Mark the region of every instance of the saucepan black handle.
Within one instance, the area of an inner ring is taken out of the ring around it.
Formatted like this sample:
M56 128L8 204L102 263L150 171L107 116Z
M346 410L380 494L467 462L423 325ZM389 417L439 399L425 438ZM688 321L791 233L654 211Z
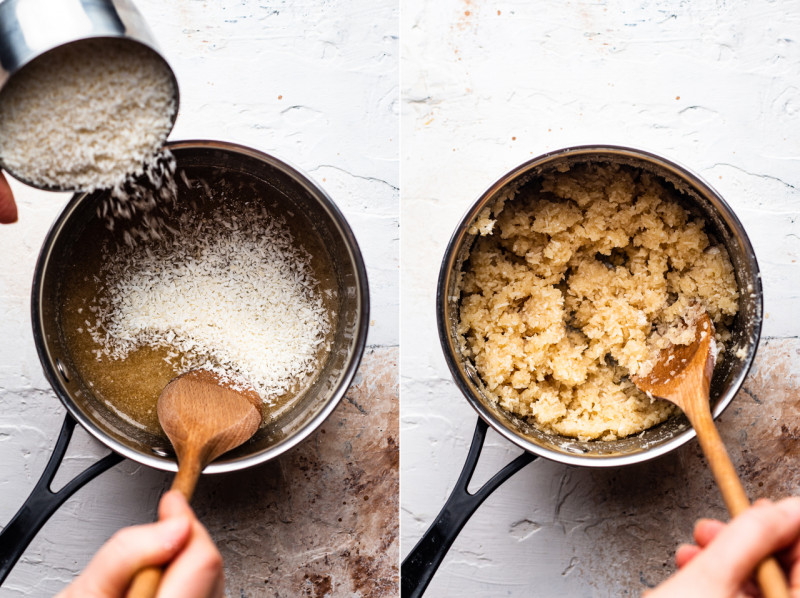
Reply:
M0 531L0 586L4 582L11 570L37 533L55 511L76 491L97 476L123 460L122 456L115 453L111 453L90 466L65 485L57 492L53 492L50 487L65 454L76 423L71 416L67 414L52 455L41 477L28 498L9 524Z
M467 490L482 450L488 425L479 417L468 456L461 473L448 499L436 518L424 535L404 560L401 566L401 598L419 598L424 592L446 554L463 527L472 515L489 495L515 473L534 460L536 456L526 451L509 463L472 495Z

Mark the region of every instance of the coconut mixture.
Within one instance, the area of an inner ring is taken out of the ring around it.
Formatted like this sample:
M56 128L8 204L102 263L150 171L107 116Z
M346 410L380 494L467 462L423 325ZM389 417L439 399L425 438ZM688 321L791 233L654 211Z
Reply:
M79 242L63 287L62 323L76 368L95 394L122 418L151 432L160 433L155 406L161 390L171 378L196 368L209 369L235 388L254 389L264 401L265 421L280 414L315 380L331 344L337 296L327 252L305 218L290 211L278 201L269 201L268 188L255 188L251 182L236 185L223 172L207 180L188 176L182 168L177 176L175 203L163 202L141 218L159 218L162 224L159 236L130 240L128 226L141 224L140 220L120 221L113 232L98 218Z
M738 310L738 293L732 265L725 249L709 237L704 221L680 206L675 191L651 174L620 165L584 165L562 172L548 174L501 198L480 218L471 232L481 234L472 247L462 275L459 332L465 338L465 353L472 358L490 396L508 411L526 418L547 431L584 440L597 439L611 440L638 433L669 418L678 409L666 401L649 398L635 387L629 375L646 375L653 367L655 354L670 343L687 344L694 336L680 320L698 304L707 310L714 323L720 352L730 338L729 326Z
M177 106L175 102L176 90L169 69L153 51L132 42L101 38L85 40L57 48L39 57L13 76L0 92L0 160L16 174L37 185L88 191L120 185L129 177L141 174L145 166L167 138Z

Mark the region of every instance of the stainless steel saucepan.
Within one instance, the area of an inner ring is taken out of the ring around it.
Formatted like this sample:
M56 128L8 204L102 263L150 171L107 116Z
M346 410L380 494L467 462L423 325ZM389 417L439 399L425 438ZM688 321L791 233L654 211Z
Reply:
M671 161L641 150L614 146L581 146L555 151L526 162L501 177L482 194L458 224L444 255L438 281L436 308L439 336L445 357L456 384L479 417L467 460L450 496L427 532L407 556L402 565L402 597L407 598L421 596L448 550L467 520L493 491L520 469L539 456L566 464L588 467L612 467L644 462L676 449L695 436L685 417L675 417L638 435L613 441L581 441L545 432L497 406L487 395L482 381L470 359L463 354L457 329L460 295L458 284L461 272L475 238L469 231L481 212L505 191L524 180L532 180L544 173L586 163L624 164L649 172L675 187L682 203L690 210L702 216L716 241L723 244L730 255L739 289L739 311L732 326L732 346L743 347L744 351L727 351L715 371L710 392L714 417L719 416L735 397L753 363L760 335L763 309L762 289L758 266L751 244L741 223L723 198L697 175ZM467 488L478 460L488 426L525 451L472 495Z
M64 274L70 266L75 245L85 228L97 220L97 207L109 191L102 191L74 195L46 237L35 270L32 293L32 315L34 338L45 375L68 412L53 455L43 475L26 503L0 534L0 584L46 519L78 488L125 457L154 468L176 472L177 465L167 440L132 425L112 410L92 389L91 383L71 360L59 312ZM365 348L369 319L369 298L366 271L357 242L345 219L326 192L299 170L272 156L242 146L216 141L187 141L168 144L179 169L186 169L193 177L208 171L265 191L270 202L279 204L310 234L315 235L326 253L337 289L336 322L331 349L323 359L318 377L290 408L261 428L251 440L207 467L204 473L224 473L255 466L282 454L308 437L333 412L352 382ZM76 421L113 452L54 493L48 489L64 454ZM190 201L182 209L193 209Z

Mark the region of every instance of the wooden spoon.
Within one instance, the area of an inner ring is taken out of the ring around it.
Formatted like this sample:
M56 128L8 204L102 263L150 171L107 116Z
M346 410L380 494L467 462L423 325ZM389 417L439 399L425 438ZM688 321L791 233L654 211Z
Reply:
M168 383L159 397L157 407L159 422L172 443L176 453L179 467L171 488L178 490L190 501L200 474L205 467L219 456L241 445L253 436L261 423L260 399L254 391L241 391L224 384L215 374L205 370L195 370L177 377ZM153 598L156 594L163 571L160 567L148 567L138 572L127 594L128 598Z
M693 427L730 514L736 516L748 508L750 502L714 423L710 408L709 391L716 358L715 351L712 347L714 340L714 326L704 309L695 325L694 341L688 345L674 345L659 352L655 368L645 377L632 376L633 381L639 389L652 396L667 400L678 406L683 411ZM789 592L784 574L776 560L771 557L761 563L757 572L758 583L765 598L789 598Z

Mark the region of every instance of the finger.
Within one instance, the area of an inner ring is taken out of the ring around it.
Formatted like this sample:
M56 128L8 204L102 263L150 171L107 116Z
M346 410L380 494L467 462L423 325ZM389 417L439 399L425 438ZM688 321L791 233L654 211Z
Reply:
M83 572L70 587L67 596L93 597L120 596L128 587L135 573L142 568L151 565L162 565L174 557L185 546L191 535L191 520L183 516L156 523L126 528L119 531L101 548Z
M780 556L782 561L789 565L800 562L800 540L787 548Z
M198 522L192 526L192 536L187 546L169 565L166 570L159 589L158 598L166 598L181 595L191 596L195 598L222 598L224 590L222 557L204 527Z
M224 591L223 560L217 548L204 526L199 522L183 496L176 492L168 492L162 499L159 511L162 518L169 518L179 516L192 516L192 532L191 537L185 548L167 567L159 589L158 598L164 598L179 595L185 595L200 598L222 598Z
M800 598L800 561L796 561L788 566L788 581L792 597L795 598Z
M708 546L692 561L708 571L717 583L726 588L739 588L751 575L757 564L767 556L785 547L797 538L800 533L800 498L788 498L773 504L761 504L747 510L722 529ZM725 563L726 567L719 567L719 563Z
M726 524L720 521L712 519L701 519L697 521L694 530L693 537L698 546L702 548L706 546L725 528Z
M676 553L675 560L677 568L681 568L687 564L701 552L701 548L695 545L683 544L678 547Z
M0 223L5 224L16 222L18 218L18 213L17 208L12 191L3 173L0 171Z
M750 580L743 585L742 590L742 594L744 598L763 598L762 594L760 590L756 585L754 581Z
M195 521L196 516L181 492L177 490L170 490L162 496L159 505L159 519L166 519L174 517L185 516Z
M800 598L800 538L794 544L778 555L779 561L788 572L788 580L793 598Z

